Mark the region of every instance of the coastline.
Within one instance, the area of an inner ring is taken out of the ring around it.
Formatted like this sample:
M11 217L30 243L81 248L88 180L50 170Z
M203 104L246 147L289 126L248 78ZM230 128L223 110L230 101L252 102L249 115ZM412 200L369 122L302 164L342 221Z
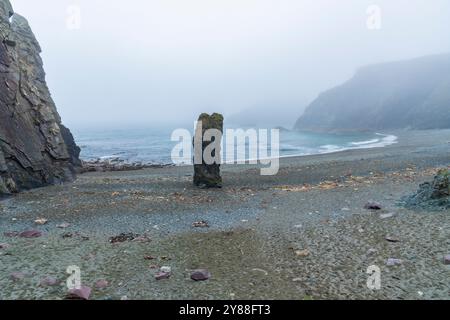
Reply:
M356 149L332 153L280 159L280 173L276 176L259 176L260 165L223 165L224 188L220 190L197 190L191 184L192 170L189 166L154 168L125 172L96 172L83 174L73 183L37 189L13 196L0 202L0 243L7 243L10 248L0 250L3 271L0 275L0 299L63 298L65 291L64 285L45 289L37 285L43 276L54 276L64 283L66 266L75 264L81 267L84 284L92 286L97 279L108 279L108 288L93 290L93 299L119 299L125 296L131 299L341 299L448 299L450 269L442 263L442 256L449 251L450 216L448 211L438 212L413 211L397 206L401 197L413 193L421 182L430 180L438 168L450 165L450 130L391 132L398 137L398 143L381 148ZM371 291L365 286L367 267L374 264L381 267L383 283L381 291ZM149 235L149 243L125 242L113 245L108 241L109 237L128 232ZM192 283L188 270L202 267L211 271L213 277L205 283ZM24 239L5 236L5 232L23 231L31 228L43 231L42 238ZM155 281L153 266L172 266L173 275L169 280ZM362 208L371 199L383 205L381 212L373 212ZM10 274L14 272L23 272L28 275L21 281L11 281ZM385 265L388 258L402 259L404 264L392 267ZM386 234L393 234L401 240L391 244L385 240ZM196 221L208 221L209 228L192 227ZM36 218L47 218L49 223L40 226L33 223ZM296 255L297 250L308 250L309 254L303 257ZM64 223L71 224L65 230L57 227ZM156 258L151 261L144 260L148 254ZM381 214L391 214L390 218L381 218ZM66 232L73 235L64 239Z
M150 159L144 160L137 159L149 158L149 154L147 150L138 156L135 149L127 150L125 146L114 146L115 153L109 153L103 149L104 154L90 150L86 156L82 151L80 156L81 160L88 166L92 167L103 165L105 171L119 171L112 167L111 169L111 164L121 167L126 167L123 171L132 170L150 168L157 166L189 166L193 164L188 162L180 163L173 163L170 158L170 148L164 151L166 153L159 153L161 150L152 155ZM357 149L367 149L383 147L397 143L398 136L393 135L373 132L373 139L367 137L365 141L363 137L358 140L356 136L354 141L349 140L345 143L325 145L318 145L314 147L309 147L292 145L281 139L279 149L279 153L276 157L253 158L242 160L227 161L225 156L222 156L222 164L236 164L268 160L275 158L279 158L300 157L312 155L325 154ZM82 146L82 150L88 147L84 139L78 143ZM292 130L291 133L301 133L307 134L312 132L306 132ZM297 137L289 137L291 138L302 139L302 134ZM290 153L295 149L300 153ZM157 159L169 159L165 162ZM87 171L95 171L93 167L89 169ZM121 151L118 151L120 147L125 148ZM333 135L331 135L328 139L333 139ZM246 156L248 156L248 150L246 150ZM245 150L249 147L245 145ZM166 143L172 143L167 140ZM122 168L118 168L121 172Z

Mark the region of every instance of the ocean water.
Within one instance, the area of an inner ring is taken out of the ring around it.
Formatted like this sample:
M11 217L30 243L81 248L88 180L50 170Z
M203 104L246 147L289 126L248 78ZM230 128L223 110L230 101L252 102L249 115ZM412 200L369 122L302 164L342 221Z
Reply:
M179 127L156 127L107 128L93 128L80 130L74 129L75 140L81 148L81 159L87 160L119 158L127 162L138 162L152 164L169 164L173 163L171 156L172 150L180 141L171 141L172 132ZM337 134L290 131L281 130L280 135L279 157L300 156L337 152L352 149L373 148L384 147L397 142L397 137L392 135L365 132L359 133L341 133ZM248 139L243 146L236 146L234 151L236 155L234 159L241 161L253 159L257 148L250 149ZM270 140L270 134L267 138L269 144L268 155L271 156ZM223 153L226 154L226 146L223 146ZM194 129L187 128L192 134Z

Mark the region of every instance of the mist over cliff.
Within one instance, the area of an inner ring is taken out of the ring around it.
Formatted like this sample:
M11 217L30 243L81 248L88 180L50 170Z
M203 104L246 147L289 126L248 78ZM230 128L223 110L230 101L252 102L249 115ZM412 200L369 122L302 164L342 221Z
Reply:
M357 67L376 63L408 59L431 54L450 52L450 41L445 41L450 33L450 2L446 0L425 1L421 0L348 0L344 1L328 0L214 0L135 0L125 6L121 0L85 0L67 1L45 0L11 0L16 11L26 16L43 49L47 81L60 114L72 130L120 126L171 125L182 121L191 124L201 112L219 112L225 115L225 123L230 115L261 105L277 116L285 111L279 108L279 102L298 102L297 113L292 115L291 127L301 115L302 101L309 103L320 93L349 79ZM380 29L367 27L374 14L368 9L375 4L380 10Z
M411 60L373 65L359 69L353 78L339 86L320 94L318 98L309 105L305 112L296 123L295 128L299 130L314 130L323 131L346 130L416 129L450 128L450 54L443 54L423 57Z
M308 103L300 101L291 102L293 101L267 101L269 102L259 104L237 113L232 114L226 117L226 122L231 125L237 125L249 127L280 127L292 128L298 116L302 113L304 108Z

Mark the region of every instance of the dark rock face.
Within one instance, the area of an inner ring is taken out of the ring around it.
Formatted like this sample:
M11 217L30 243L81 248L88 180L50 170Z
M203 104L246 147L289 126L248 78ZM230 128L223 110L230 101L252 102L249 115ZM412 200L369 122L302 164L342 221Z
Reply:
M353 78L342 85L323 93L314 101L310 105L294 127L298 130L327 131L381 130L390 129L435 129L450 128L450 54L444 54L405 61L382 64L365 67L359 70Z
M450 169L441 169L438 173L432 182L428 182L421 184L419 189L416 194L405 199L405 203L406 207L412 208L417 207L428 209L450 209Z
M80 150L76 145L70 131L63 126L45 81L45 73L40 55L41 49L26 19L19 15L14 13L9 0L0 0L0 154L0 195L18 192L24 189L28 189L72 180L77 167L81 164L78 157Z
M199 117L194 139L194 185L203 188L222 188L222 179L220 173L220 160L213 162L215 163L207 163L202 155L204 152L208 155L208 147L212 144L216 145L215 151L211 152L212 157L216 157L220 159L220 143L223 133L223 123L224 119L222 115L215 113L211 115L203 114ZM219 136L215 136L211 141L206 141L203 138L206 132L212 129L221 134Z
M76 167L82 167L82 162L79 157L81 150L81 148L76 145L74 138L71 132L68 128L61 124L59 126L61 130L61 134L66 145L68 153L70 157L70 162Z

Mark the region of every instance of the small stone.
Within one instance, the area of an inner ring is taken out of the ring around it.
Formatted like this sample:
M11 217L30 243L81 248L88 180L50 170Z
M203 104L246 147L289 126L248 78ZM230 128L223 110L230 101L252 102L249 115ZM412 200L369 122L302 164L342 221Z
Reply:
M381 214L380 217L381 219L385 219L393 217L395 214L396 213L388 213L384 214Z
M155 257L148 255L149 256L144 256L144 259L147 260L154 260L155 258Z
M104 279L101 279L95 282L95 287L98 289L103 289L107 287L108 287L109 283L108 281Z
M399 259L391 258L389 258L386 263L387 266L392 266L401 265L403 264L403 260Z
M379 251L376 249L372 248L368 250L367 253L367 254L371 255L374 254L375 254Z
M258 268L253 268L252 271L261 273L265 275L266 276L269 274L266 270Z
M37 230L27 230L19 234L19 237L24 238L37 238L42 236L42 232L41 232Z
M203 281L207 280L211 277L211 273L208 270L204 269L196 269L198 270L194 270L191 274L191 279L195 281Z
M0 249L7 249L11 246L8 244L4 243L0 243Z
M59 282L56 278L49 276L47 276L40 280L40 286L46 287L49 286L54 286L59 284Z
M72 238L73 236L73 234L69 232L64 233L62 234L62 238L66 239L68 238Z
M21 272L13 272L10 276L10 277L13 281L17 281L21 280L25 278L25 274Z
M162 266L159 270L155 275L155 279L158 280L168 279L172 275L172 271L171 267L167 266Z
M114 244L115 243L119 243L128 241L132 241L139 237L140 236L132 233L125 234L127 233L121 233L120 235L112 237L109 238L109 242Z
M171 274L171 273L159 271L155 275L155 279L157 280L161 280L170 278Z
M386 241L394 243L401 242L399 241L401 240L396 237L391 235L387 235L385 238Z
M450 265L450 254L445 256L444 257L444 264L446 265Z
M205 221L201 220L203 221L198 221L193 223L192 226L198 228L205 228L209 227L209 224Z
M38 225L44 225L48 223L48 220L44 218L39 218L35 220L34 223Z
M68 295L67 298L69 299L88 300L91 294L92 290L90 287L84 286L82 286L78 289L71 289L68 291Z
M167 273L171 273L172 271L171 267L166 266L162 266L160 269L161 272Z
M296 256L301 257L305 257L309 256L310 253L308 249L303 249L305 250L296 250L295 252Z
M365 209L372 210L381 210L382 208L381 204L377 202L371 201L369 201L364 207Z

